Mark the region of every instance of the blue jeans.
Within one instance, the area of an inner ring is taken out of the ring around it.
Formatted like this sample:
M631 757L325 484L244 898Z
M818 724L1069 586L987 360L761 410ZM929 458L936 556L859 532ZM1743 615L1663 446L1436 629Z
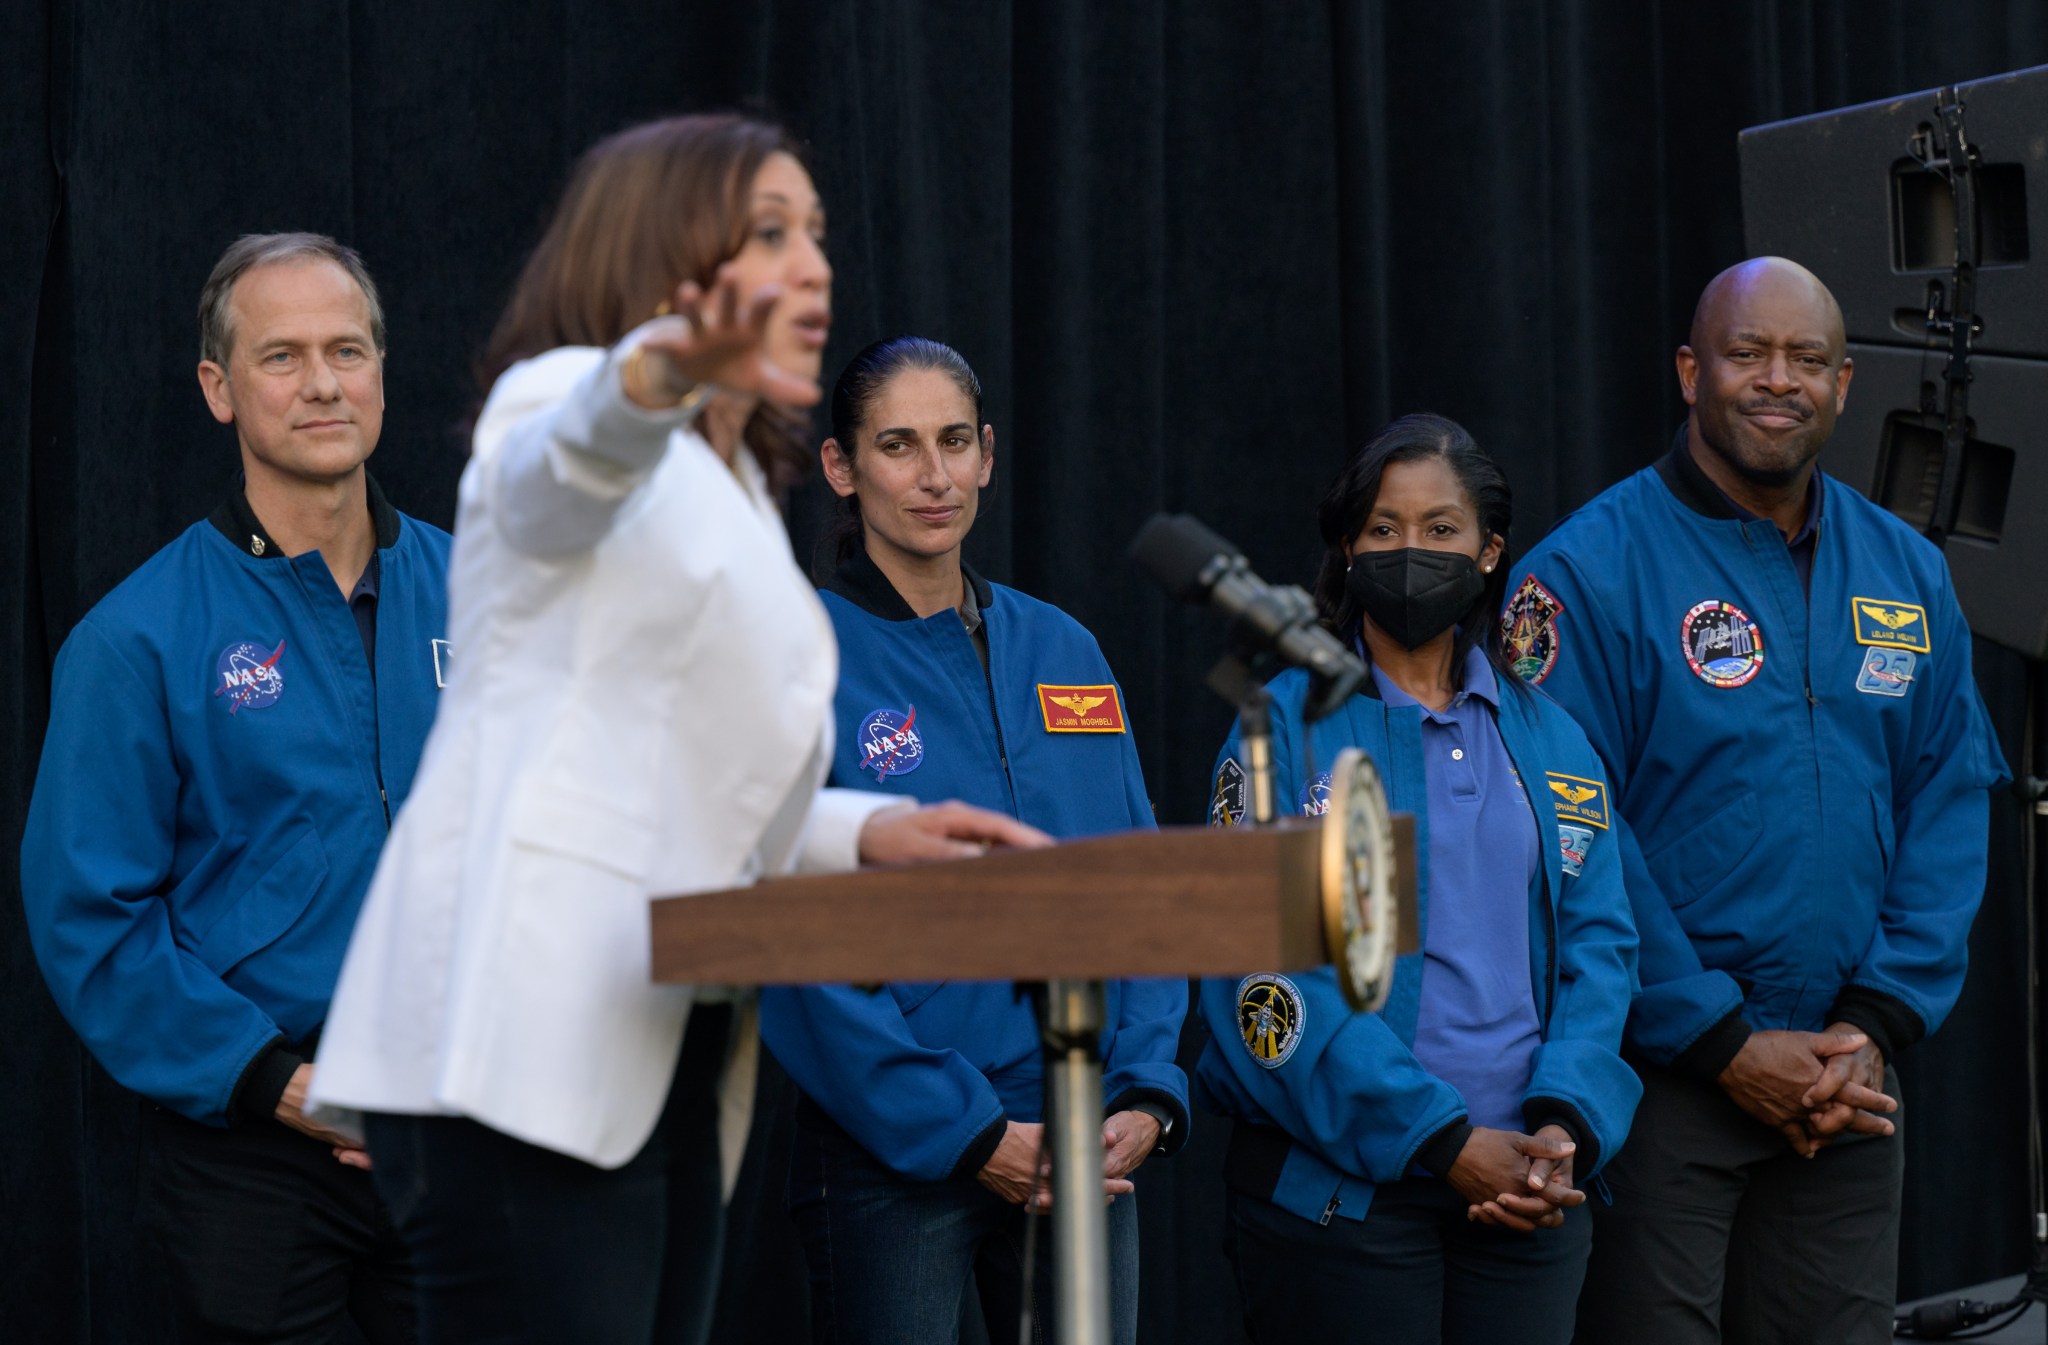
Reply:
M1575 1308L1590 1249L1591 1218L1585 1205L1567 1211L1563 1227L1524 1233L1466 1220L1467 1201L1445 1182L1434 1178L1414 1178L1377 1187L1367 1216L1359 1222L1334 1217L1326 1226L1298 1216L1254 1195L1228 1190L1226 1246L1240 1286L1247 1331L1261 1345L1287 1342L1369 1340L1378 1345L1489 1345L1508 1340L1523 1345L1565 1345L1572 1338Z
M1032 1340L1047 1343L1052 1335L1051 1221L1003 1201L970 1176L929 1183L909 1180L888 1169L845 1134L802 1124L796 1129L789 1188L790 1210L805 1252L812 1291L812 1338L819 1345L953 1345L959 1338L968 1289L976 1290L991 1340L1003 1345L1018 1338L1026 1229L1036 1224ZM1112 1340L1128 1345L1135 1341L1138 1282L1138 1233L1134 1195L1124 1195L1108 1207Z

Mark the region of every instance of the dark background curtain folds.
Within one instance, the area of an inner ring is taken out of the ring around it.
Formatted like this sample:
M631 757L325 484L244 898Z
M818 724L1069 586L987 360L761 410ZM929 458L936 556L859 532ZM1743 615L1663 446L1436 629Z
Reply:
M24 0L0 10L0 461L6 479L0 658L13 673L0 714L0 1249L0 1335L44 1343L154 1340L162 1290L133 1223L135 1104L85 1056L51 1005L21 927L16 857L58 646L90 604L233 486L233 437L208 419L194 385L196 292L222 246L243 231L327 230L361 249L384 289L391 330L386 431L374 467L395 503L433 522L450 522L473 358L576 153L599 135L653 114L739 104L777 112L814 146L838 276L828 376L868 339L909 330L955 343L980 370L998 437L997 492L969 547L984 572L1062 605L1098 634L1123 683L1161 820L1197 821L1228 712L1199 682L1218 642L1207 619L1168 607L1122 560L1124 542L1152 510L1192 510L1238 541L1268 578L1307 582L1317 555L1311 510L1342 457L1392 414L1429 408L1461 420L1503 461L1519 497L1514 549L1525 550L1562 514L1661 452L1681 414L1670 361L1703 281L1743 255L1734 134L1743 126L2048 61L2048 13L2035 4L1740 0L1714 5L1491 0L1447 4L939 3L312 0L288 6ZM2022 920L2016 804L1994 808L1992 875L1964 1000L1940 1037L1905 1060L1909 1150L1902 1292L1932 1292L2014 1272L2026 1260ZM1146 1340L1237 1340L1235 1297L1219 1248L1221 1123L1206 1122L1185 1156L1142 1173ZM721 1340L797 1340L804 1289L780 1205L774 1080L738 1202ZM1979 642L1980 680L2016 762L2024 667ZM791 505L805 557L825 508L814 480Z

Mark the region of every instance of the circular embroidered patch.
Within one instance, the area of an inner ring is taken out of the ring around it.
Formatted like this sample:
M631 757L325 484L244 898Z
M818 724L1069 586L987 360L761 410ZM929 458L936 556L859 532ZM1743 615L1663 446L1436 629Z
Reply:
M921 765L924 759L924 747L915 727L917 712L912 704L904 714L885 708L873 711L863 720L856 738L860 770L873 770L877 781L907 774Z
M217 659L217 679L213 691L215 697L226 697L231 715L244 708L255 710L273 706L282 696L284 680L280 663L286 642L281 639L274 649L266 650L257 643L242 642L228 646Z
M1747 614L1733 604L1712 599L1692 607L1682 620L1681 641L1688 666L1698 678L1717 688L1735 688L1750 682L1760 671L1764 658L1764 641L1759 627Z
M1300 1041L1305 1021L1305 1008L1302 996L1292 981L1278 974L1262 973L1247 977L1239 985L1237 995L1237 1013L1241 1036L1246 1048L1262 1068L1278 1068L1292 1055Z

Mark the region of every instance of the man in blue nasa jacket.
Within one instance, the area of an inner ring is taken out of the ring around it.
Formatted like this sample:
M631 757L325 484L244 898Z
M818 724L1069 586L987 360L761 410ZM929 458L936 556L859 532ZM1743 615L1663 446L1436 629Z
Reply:
M1597 1203L1593 1256L1579 1310L1582 1341L1889 1341L1902 1170L1893 1059L1940 1024L1961 990L1968 932L1985 880L1989 793L2008 777L1971 675L1970 638L1938 549L1814 464L1847 397L1851 374L1839 308L1818 278L1784 259L1761 258L1727 270L1707 287L1676 365L1690 416L1668 455L1573 513L1521 566L1502 623L1517 670L1575 713L1602 759L1615 792L1628 887L1641 940L1641 986L1625 1040L1647 1089L1628 1146L1608 1169L1613 1205Z
M120 583L70 634L55 665L50 723L23 843L23 894L33 947L59 1007L103 1067L148 1102L142 1212L170 1268L178 1341L325 1341L348 1312L374 1345L415 1339L410 1267L371 1186L363 1151L302 1117L315 1039L391 816L405 799L448 666L445 589L449 536L393 510L364 469L381 431L384 328L373 285L357 254L320 235L245 236L223 254L201 296L201 386L212 413L238 433L245 486Z

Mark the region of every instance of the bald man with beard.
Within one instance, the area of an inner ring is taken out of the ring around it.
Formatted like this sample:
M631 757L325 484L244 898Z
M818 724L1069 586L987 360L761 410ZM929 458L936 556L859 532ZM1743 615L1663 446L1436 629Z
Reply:
M1619 844L1641 943L1641 992L1631 1010L1624 1051L1646 1086L1630 1137L1594 1195L1594 1249L1578 1311L1582 1342L1877 1342L1891 1339L1902 1168L1897 1055L1940 1025L1962 987L1968 933L1985 881L1989 792L2008 777L1971 673L1971 641L1940 552L1901 521L1816 467L1852 385L1840 310L1821 281L1790 260L1760 257L1727 270L1708 284L1675 365L1689 415L1665 456L1575 511L1517 567L1502 622L1517 671L1573 712L1602 758L1614 795L1574 804L1593 843ZM1562 804L1578 793L1571 781L1550 780Z

